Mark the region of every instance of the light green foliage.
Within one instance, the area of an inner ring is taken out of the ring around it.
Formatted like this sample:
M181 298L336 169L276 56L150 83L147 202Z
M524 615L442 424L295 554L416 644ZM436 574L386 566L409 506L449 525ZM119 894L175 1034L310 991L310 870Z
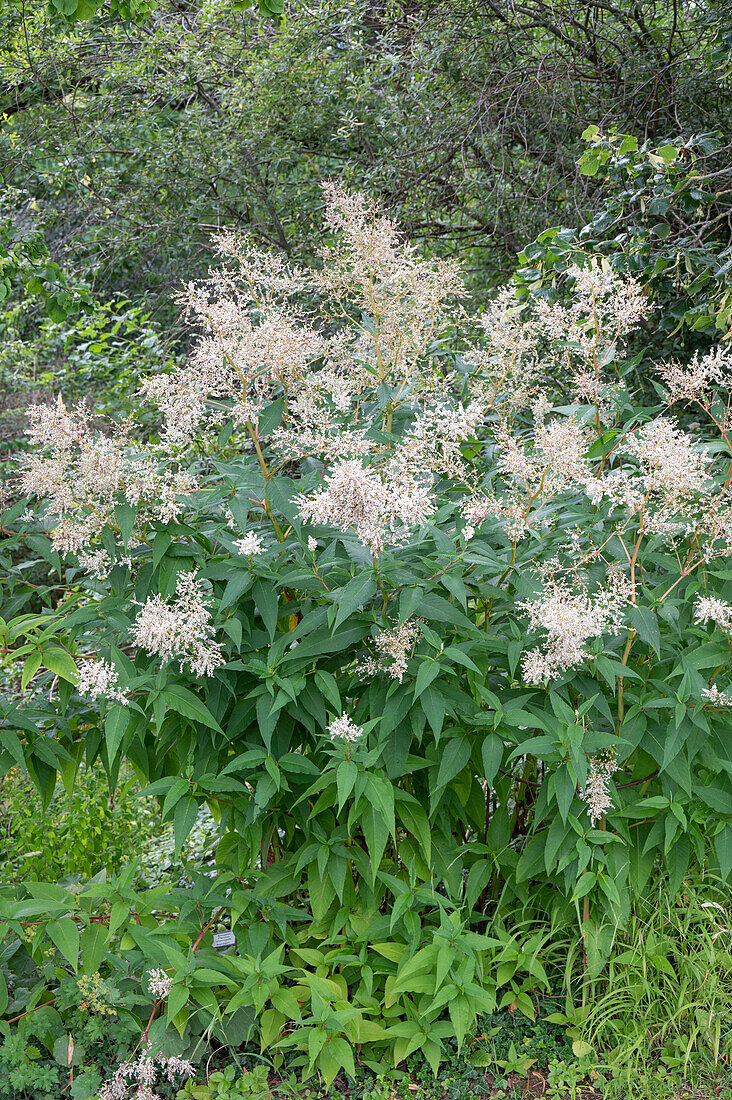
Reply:
M72 875L88 878L104 867L114 872L132 860L146 843L151 845L157 841L161 832L157 807L153 800L139 797L139 789L132 778L121 781L115 791L110 791L108 780L101 767L83 768L76 775L69 777L69 789L56 791L45 811L37 790L27 777L16 769L6 774L0 782L0 799L2 839L2 858L0 864L0 880L6 883L19 880L60 880Z
M249 1071L240 1069L237 1065L229 1065L223 1070L211 1073L205 1084L198 1084L192 1081L187 1082L183 1089L178 1092L178 1100L254 1100L272 1100L273 1095L287 1095L288 1089L277 1088L274 1093L269 1081L270 1071L266 1064L260 1064Z
M688 1075L701 1065L711 1067L717 1063L721 1049L730 1042L730 1019L732 1015L732 924L730 920L729 892L710 885L687 883L679 897L672 899L664 887L655 890L634 915L628 927L619 932L605 986L590 990L583 1032L595 1049L612 1052L609 1066L617 1082L617 1090L641 1097L643 1086L637 1083L647 1059L647 1037L652 1027L662 1069L669 1078Z
M55 400L60 396L70 404L85 399L96 415L110 415L121 418L129 414L135 403L135 394L143 375L170 367L174 358L169 346L147 313L125 301L111 303L87 302L84 312L68 318L63 324L37 313L28 299L22 299L5 313L3 339L0 345L0 455L10 460L3 470L6 479L11 481L16 469L11 461L24 446L25 416L28 404ZM151 417L146 424L140 419L138 431L149 429Z

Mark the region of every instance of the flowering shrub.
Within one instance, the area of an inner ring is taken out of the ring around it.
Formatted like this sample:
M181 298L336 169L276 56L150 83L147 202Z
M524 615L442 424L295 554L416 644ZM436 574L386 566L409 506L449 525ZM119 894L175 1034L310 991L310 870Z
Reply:
M327 185L329 240L317 271L301 271L226 234L217 239L224 266L181 294L184 310L199 334L189 363L145 382L140 399L160 410L160 441L134 446L124 425L106 433L63 403L33 413L35 452L22 476L24 491L45 500L53 552L66 555L65 579L76 591L58 617L7 624L6 638L51 694L7 705L3 744L9 762L21 755L42 789L55 760L101 757L111 773L125 755L161 799L179 851L205 800L219 822L218 863L231 888L232 922L261 923L255 950L235 964L247 978L237 993L209 967L206 991L192 990L190 959L172 954L168 1018L181 1030L193 1012L206 1022L244 1009L264 1048L294 1052L305 1072L353 1072L353 1057L399 1062L418 1049L436 1069L447 1036L463 1041L477 1014L507 1007L534 1016L533 992L547 986L537 936L518 947L505 928L517 909L576 923L588 973L599 976L613 940L659 865L677 892L691 866L728 878L732 863L732 761L728 689L732 592L726 560L732 547L731 355L725 351L657 367L657 405L637 407L623 380L623 342L650 313L642 285L599 262L568 270L564 295L554 304L500 293L477 326L461 309L458 266L420 258L371 202ZM561 376L565 392L550 391L545 379Z

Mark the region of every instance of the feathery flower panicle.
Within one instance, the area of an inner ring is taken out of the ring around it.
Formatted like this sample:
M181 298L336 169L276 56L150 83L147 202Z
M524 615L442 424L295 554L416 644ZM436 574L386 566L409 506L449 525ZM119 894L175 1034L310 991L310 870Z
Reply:
M721 691L716 684L712 684L702 689L701 696L705 703L717 706L732 706L732 694L728 691Z
M732 388L732 354L729 350L719 345L702 356L697 351L689 363L683 364L673 361L660 365L657 371L667 389L669 403L678 402L696 402L707 408L715 398L717 389L728 390Z
M484 339L482 348L468 349L463 358L474 367L469 379L470 394L487 408L500 408L505 415L527 406L544 380L544 366L538 351L541 335L540 327L525 303L519 302L514 287L505 287L500 289L480 319Z
M607 634L616 635L622 630L624 610L631 596L629 580L618 570L608 571L608 583L591 595L580 587L577 580L573 583L549 577L545 581L543 594L536 599L522 602L519 606L529 615L529 629L533 631L545 631L547 638L542 648L525 652L522 661L523 676L527 683L540 684L559 678L564 672L581 664L592 656L585 646L589 641Z
M408 472L388 470L385 474L372 467L365 467L358 459L340 461L326 478L326 487L300 503L299 514L306 522L333 526L344 532L352 529L360 540L376 554L388 543L397 542L407 537L409 530L425 523L433 513L435 506L429 487L414 480Z
M553 340L571 341L585 358L594 362L601 360L616 341L634 330L651 309L640 282L632 277L615 272L608 266L603 267L594 260L585 266L571 265L566 274L573 282L574 298L570 306L555 303L551 304L542 299L537 302L538 321L546 336Z
M425 370L431 374L431 367L421 360L428 346L453 319L446 307L465 290L458 265L451 261L419 258L414 247L402 240L394 222L383 214L375 202L363 195L348 193L339 183L327 182L322 185L326 199L326 222L336 233L336 244L322 249L323 267L313 275L315 286L342 309L343 304L363 331L365 344L363 357L370 361L382 381L390 379L419 386ZM366 316L377 322L370 327L361 325L360 316Z
M194 288L187 295L191 310L201 314L208 333L199 340L188 363L166 374L155 375L143 381L142 396L158 407L163 415L165 439L170 446L179 446L232 415L237 424L256 423L261 411L285 389L297 384L312 362L323 354L327 345L322 337L289 312L278 310L264 316L255 324L246 310L231 300L204 303Z
M573 485L581 484L587 476L588 468L585 455L591 443L589 432L573 419L557 419L538 425L535 436L535 447L539 454L539 460L544 470L544 480L550 491L555 492Z
M605 380L602 372L615 353L616 348L650 311L650 305L639 282L630 276L617 274L606 262L593 260L583 268L573 264L566 273L572 281L573 298L569 304L539 300L534 304L533 313L538 332L549 342L547 363L568 370L578 400L594 405L598 416L604 418L615 407L622 391L622 384Z
M525 501L513 490L498 496L479 493L472 494L461 503L461 512L464 519L468 521L468 527L473 531L489 517L496 519L504 532L511 541L519 541L527 536L530 530L527 520L527 511Z
M142 509L130 538L133 543L140 525L147 517L165 522L177 519L180 511L179 497L192 489L194 483L189 471L165 469L149 449L131 449L128 424L114 425L114 434L106 437L93 428L89 411L84 402L69 412L60 398L53 406L30 406L30 438L43 452L29 456L19 481L21 492L48 499L51 510L59 519L51 534L53 545L60 553L76 553L89 546L105 526L116 529L115 506L121 498ZM90 568L97 576L105 559L89 557Z
M732 516L730 490L717 488L712 478L712 460L707 450L698 447L693 437L683 431L670 418L660 417L626 436L620 450L636 460L636 466L624 465L622 469L610 469L597 476L587 476L584 489L592 502L597 505L604 499L610 503L610 515L619 508L629 516L640 515L644 532L665 537L672 544L683 538L694 539L706 561L724 551L732 542Z
M528 447L513 435L505 421L497 428L496 435L498 446L498 469L509 480L525 487L531 495L537 494L548 497L573 487L584 485L591 472L585 455L591 443L590 432L573 418L557 418L545 421L543 406L539 404L532 447Z
M602 752L590 757L587 777L585 785L581 793L582 800L586 803L588 815L593 827L613 806L608 784L618 767L615 749L608 749Z
M211 614L207 606L210 600L206 595L202 582L193 571L179 574L176 589L176 597L171 601L165 600L159 595L149 598L141 608L132 631L133 643L147 652L159 656L165 664L174 657L179 657L181 673L188 666L195 676L210 676L224 661L221 652L221 645L213 640L214 629L211 623Z
M264 553L266 549L260 536L255 533L251 532L246 534L243 538L236 540L234 544L241 555L255 556Z
M624 446L625 451L638 459L643 471L643 486L646 493L656 492L673 501L680 501L708 492L710 459L706 449L698 447L692 436L678 428L670 418L659 417L625 438Z
M696 601L694 608L694 621L705 626L710 621L725 631L732 630L732 606L719 598L699 596Z
M100 549L93 551L87 551L83 549L79 549L78 554L78 562L81 569L88 574L100 580L106 579L112 569L113 563L109 555L106 550Z
M309 553L313 554L319 546L318 541L312 536L308 536L307 543L307 548Z
M381 656L381 660L377 661L372 658L365 663L364 670L370 674L374 674L378 671L384 671L393 679L401 683L406 672L408 659L420 634L420 620L411 620L403 623L397 627L381 631L375 636L375 647Z
M309 287L309 275L305 270L290 263L281 253L267 251L258 247L248 238L240 233L229 230L222 230L211 237L216 251L222 257L234 261L235 267L218 275L222 289L244 286L248 287L251 302L260 304L269 300L285 300Z
M148 986L148 990L155 999L162 1000L167 998L172 988L173 978L160 968L147 971Z
M125 705L129 704L129 696L119 690L118 685L118 672L114 665L101 659L90 659L82 661L79 667L77 686L79 693L94 699L103 697Z
M334 741L342 741L348 743L354 743L361 740L364 734L362 728L354 723L350 717L344 713L339 717L331 722L328 728L329 737Z
M468 407L458 404L451 405L442 398L432 403L424 403L422 409L417 412L411 425L403 434L394 451L392 463L400 469L411 471L418 480L428 471L454 480L466 482L470 480L470 474L462 453L461 445L467 440L474 437L479 424L484 420L485 408L475 400Z
M118 1066L112 1078L103 1084L97 1095L97 1100L162 1100L161 1096L154 1089L159 1073L163 1074L162 1079L169 1084L182 1083L186 1079L195 1076L195 1067L188 1061L175 1056L167 1057L160 1053L153 1055L151 1045L147 1044L134 1061L122 1063Z

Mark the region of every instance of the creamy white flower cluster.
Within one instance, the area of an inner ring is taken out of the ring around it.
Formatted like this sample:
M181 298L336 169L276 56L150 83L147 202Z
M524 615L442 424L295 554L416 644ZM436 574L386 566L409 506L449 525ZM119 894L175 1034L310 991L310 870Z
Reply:
M588 429L573 418L555 418L547 423L542 418L537 424L531 447L527 447L511 433L506 422L500 426L497 433L497 440L499 445L498 468L502 474L513 481L525 485L531 494L540 492L547 497L571 487L584 484L590 474L590 468L585 455L592 441Z
M401 541L408 536L410 529L424 524L434 512L436 505L428 485L416 481L407 471L382 471L376 467L366 467L357 458L340 461L325 478L326 486L301 502L299 510L300 516L309 523L331 525L344 532L352 529L359 539L375 553L379 553L387 544Z
M247 303L230 297L211 299L205 289L192 285L182 297L188 312L194 314L204 327L205 333L198 343L189 362L167 374L156 374L143 382L142 395L158 407L163 415L165 441L174 447L183 444L232 416L236 424L256 423L261 412L281 391L295 385L313 362L325 353L328 343L291 312L277 307L254 324Z
M538 300L535 307L535 317L538 328L547 339L562 343L561 361L571 361L575 386L581 396L592 404L601 405L612 390L603 380L601 372L617 342L627 336L650 311L651 306L639 281L630 276L613 271L605 261L592 260L585 266L572 265L566 273L573 282L573 298L569 305Z
M613 807L608 784L613 775L618 769L615 749L609 749L590 757L588 764L588 772L586 782L581 794L582 799L586 803L588 815L593 826Z
M556 679L569 669L577 667L591 657L586 645L591 639L619 633L623 625L624 610L631 596L630 581L618 570L608 571L608 583L591 595L582 589L580 580L575 578L573 582L549 577L545 582L542 595L519 605L529 616L529 630L545 632L547 636L542 648L525 652L522 661L523 676L528 683L537 684Z
M694 621L705 626L710 621L725 631L732 630L732 605L715 597L698 597L694 609Z
M519 302L514 287L504 287L499 290L479 320L484 333L481 346L466 351L464 357L474 368L468 383L472 397L480 401L488 408L499 408L506 415L529 404L544 380L544 367L539 350L542 334L541 327L527 302Z
M166 999L171 991L173 982L172 977L163 970L159 968L147 971L148 985L148 990L155 999L160 1000Z
M176 1057L166 1057L161 1053L153 1054L149 1043L134 1061L122 1063L117 1068L112 1078L103 1084L97 1095L97 1100L157 1100L162 1100L161 1095L154 1089L160 1073L163 1081L172 1086L195 1075L195 1068L189 1061Z
M394 628L381 631L375 636L374 645L380 656L378 660L373 657L366 658L361 667L364 674L373 675L380 671L384 671L393 679L401 683L406 672L408 659L420 634L420 624L423 620L409 620Z
M349 194L339 183L329 182L323 185L327 202L326 221L336 233L336 243L321 250L324 265L314 275L314 283L330 300L339 304L338 312L346 309L363 330L363 341L358 355L372 366L381 381L420 388L423 378L432 373L432 367L423 359L424 351L438 333L454 319L455 308L446 308L465 290L459 267L454 261L420 258L414 247L402 240L394 222L383 214L376 203L361 194ZM363 326L360 317L370 317L375 324Z
M117 428L114 436L104 436L93 428L90 412L84 402L72 411L67 410L60 396L55 405L32 405L29 410L29 439L40 451L29 457L19 480L22 492L48 499L58 522L51 535L55 549L62 553L82 551L80 563L101 577L112 566L108 556L86 554L85 550L106 525L116 527L115 504L121 499L134 506L144 505L136 526L147 516L165 523L177 520L181 511L180 496L192 489L194 482L189 472L165 470L150 450L132 450L125 424ZM130 539L134 543L136 535L134 530Z
M334 741L342 741L348 743L353 743L361 740L363 736L363 729L353 722L351 718L344 713L329 724L328 731L329 737Z
M132 639L135 645L161 658L164 664L174 657L179 658L181 672L187 664L194 676L210 676L224 660L221 654L221 645L213 640L214 630L209 609L210 598L206 594L202 580L193 571L179 574L175 599L165 600L159 595L149 598L141 608L132 631Z
M253 532L249 532L243 538L236 540L234 544L241 555L251 556L256 556L262 554L266 549L263 543L261 536Z
M732 706L732 694L728 691L721 691L715 683L701 690L702 699L707 703L717 706Z
M101 697L114 700L124 705L129 704L129 696L119 690L118 685L118 672L115 666L101 659L86 659L79 664L77 689L80 693L93 699Z
M668 391L669 404L677 401L688 402L697 402L707 409L716 396L715 391L720 388L728 390L732 387L732 351L719 345L702 356L697 352L688 364L681 364L675 361L659 365L658 372Z

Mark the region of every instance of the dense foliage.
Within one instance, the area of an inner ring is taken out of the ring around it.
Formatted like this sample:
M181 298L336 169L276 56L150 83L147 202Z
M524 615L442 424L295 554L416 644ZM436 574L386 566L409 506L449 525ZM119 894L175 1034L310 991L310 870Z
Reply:
M22 500L4 518L54 566L63 598L56 613L14 616L4 628L7 649L31 695L5 703L4 760L27 768L47 802L58 771L100 758L114 783L123 758L148 780L181 849L205 801L219 822L218 878L196 877L192 890L134 895L129 876L74 892L30 882L26 896L5 902L4 917L17 933L34 914L73 969L154 967L166 972L157 1000L183 1039L183 1053L194 1056L212 1033L235 1044L227 1028L328 1081L360 1063L380 1070L419 1051L436 1071L452 1039L461 1047L480 1016L507 1009L533 1018L540 998L555 993L545 963L556 957L546 929L555 927L570 947L566 990L581 1001L664 868L671 903L691 876L723 884L732 868L729 648L730 451L727 412L731 356L722 349L656 366L654 404L638 404L624 344L653 308L640 283L598 259L567 269L557 301L500 292L476 327L459 309L460 273L452 262L422 259L369 200L328 185L329 239L317 269L300 269L227 233L217 239L223 265L204 283L190 284L181 299L197 334L189 363L144 379L142 396L162 417L159 441L133 441L124 422L102 431L82 406L36 405L23 487L44 501L46 538ZM225 918L236 931L237 954L218 956L209 934ZM726 1055L730 1038L710 1021L702 1040L716 1058ZM719 998L729 997L729 957L722 955ZM699 419L683 431L675 415L688 407ZM563 1022L581 1025L569 1002Z
M283 4L277 0L8 0L0 13L0 1028L0 1099L319 1100L331 1089L357 1100L641 1097L668 1100L682 1080L723 1096L732 1063L732 696L731 481L732 187L729 164L732 50L726 2L542 0Z

